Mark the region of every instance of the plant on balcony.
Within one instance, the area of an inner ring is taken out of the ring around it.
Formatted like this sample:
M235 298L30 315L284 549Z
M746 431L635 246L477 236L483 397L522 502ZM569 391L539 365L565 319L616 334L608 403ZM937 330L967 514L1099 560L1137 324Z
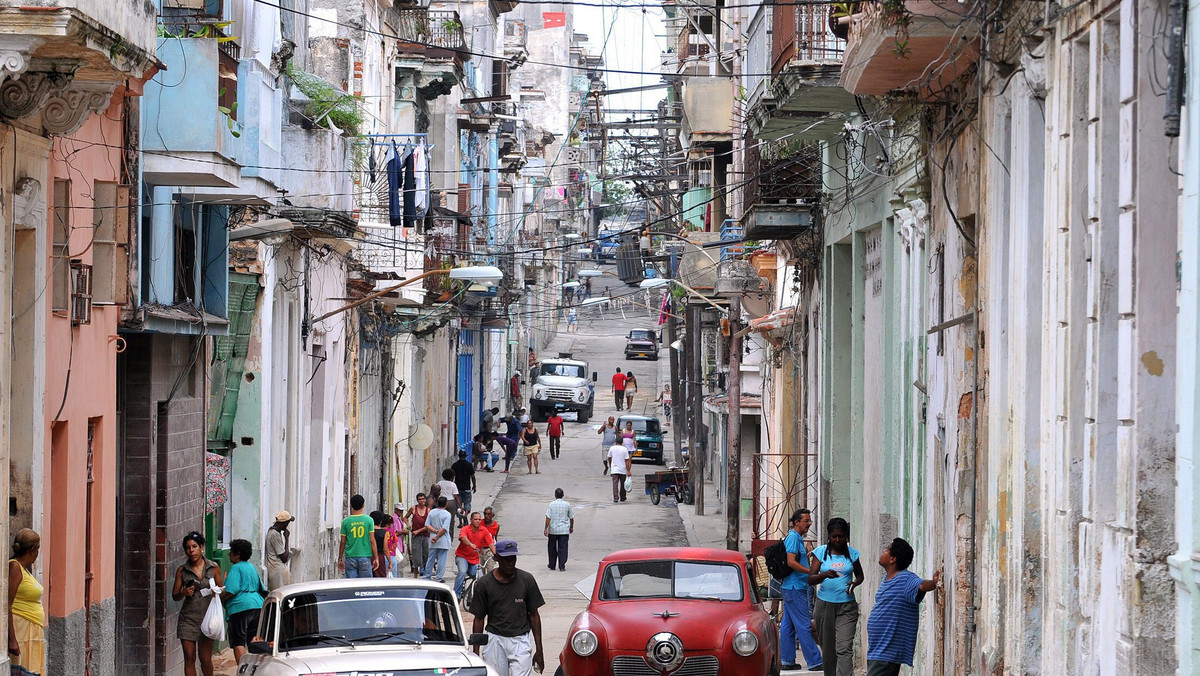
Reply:
M893 28L897 31L893 46L894 53L901 58L907 57L912 50L908 47L909 31L913 18L911 12L907 9L906 0L880 0L879 4L881 11L882 25L886 28Z
M232 21L205 23L193 29L186 26L180 26L178 32L173 32L170 27L160 23L157 28L159 37L180 39L189 38L195 38L199 39L210 38L215 39L221 44L236 41L238 37L226 35L224 31L233 24Z
M847 40L850 26L848 21L844 22L840 19L852 17L858 4L854 2L835 2L830 5L828 22L830 30L838 39Z
M289 64L285 72L286 76L309 101L305 107L305 114L317 125L356 135L364 120L358 97L341 91L318 76L298 70Z
M230 106L217 105L218 111L225 116L228 128L234 138L239 138L242 134L236 129L235 118L234 119L238 104L235 100ZM226 88L222 87L218 93L218 100L226 94Z
M442 19L441 24L442 30L448 33L453 33L461 31L463 29L463 25L460 21L453 19Z

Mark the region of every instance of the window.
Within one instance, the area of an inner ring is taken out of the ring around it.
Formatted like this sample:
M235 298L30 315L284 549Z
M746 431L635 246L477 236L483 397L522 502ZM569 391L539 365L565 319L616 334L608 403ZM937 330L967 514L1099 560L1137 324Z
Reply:
M113 303L123 299L128 265L122 270L118 260L127 261L124 242L119 241L118 229L127 232L127 219L122 227L119 221L128 217L127 209L118 207L121 201L117 195L123 191L127 207L128 189L113 182L97 181L94 186L92 250L93 280L93 300L98 303ZM118 248L123 253L118 255Z
M69 252L70 216L70 190L71 184L69 180L55 179L53 190L53 224L51 259L52 310L56 312L67 312L70 300L70 275Z
M491 96L504 96L508 95L509 89L509 76L508 62L503 60L495 59L493 62L492 87Z

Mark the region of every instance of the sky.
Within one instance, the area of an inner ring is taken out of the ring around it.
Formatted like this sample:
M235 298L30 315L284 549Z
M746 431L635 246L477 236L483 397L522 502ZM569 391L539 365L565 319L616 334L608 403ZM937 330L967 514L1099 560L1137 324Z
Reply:
M657 73L660 67L660 55L666 48L663 23L664 12L658 7L636 7L622 8L613 3L605 7L575 6L574 30L589 35L588 52L598 54L603 46L604 67L613 69L651 71L653 75L605 73L606 87L612 89L632 87L661 82ZM654 109L665 94L665 89L660 89L605 97L604 107L611 109ZM606 33L609 39L605 45Z

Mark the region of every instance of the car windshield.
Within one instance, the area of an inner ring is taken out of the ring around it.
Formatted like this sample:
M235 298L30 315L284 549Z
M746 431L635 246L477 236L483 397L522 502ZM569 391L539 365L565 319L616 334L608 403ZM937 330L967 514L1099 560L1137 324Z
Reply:
M542 363L540 370L540 375L562 376L580 378L586 378L585 372L586 370L584 366L580 365L556 363Z
M616 600L646 598L700 598L724 601L742 601L743 595L741 568L731 563L680 561L640 561L612 564L605 569L600 590L600 600Z
M633 428L636 432L654 435L662 434L659 422L656 418L644 419L633 419L621 418L618 422L618 429L624 429L627 422L632 422Z
M460 644L464 642L452 594L445 590L401 588L338 588L291 595L282 600L281 628L280 633L281 649L289 650L359 644L401 644L446 643Z
M652 331L643 329L635 329L630 332L629 338L632 340L643 340L652 341L655 339Z

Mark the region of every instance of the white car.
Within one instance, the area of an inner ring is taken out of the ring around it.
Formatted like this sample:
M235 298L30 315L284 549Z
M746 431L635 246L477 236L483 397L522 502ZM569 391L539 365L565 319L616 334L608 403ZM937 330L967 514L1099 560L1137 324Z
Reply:
M374 676L497 676L471 648L487 642L486 634L467 635L452 592L446 585L414 579L369 578L319 581L285 586L269 594L262 609L256 637L248 647L249 652L239 661L238 676L295 676L312 674Z

